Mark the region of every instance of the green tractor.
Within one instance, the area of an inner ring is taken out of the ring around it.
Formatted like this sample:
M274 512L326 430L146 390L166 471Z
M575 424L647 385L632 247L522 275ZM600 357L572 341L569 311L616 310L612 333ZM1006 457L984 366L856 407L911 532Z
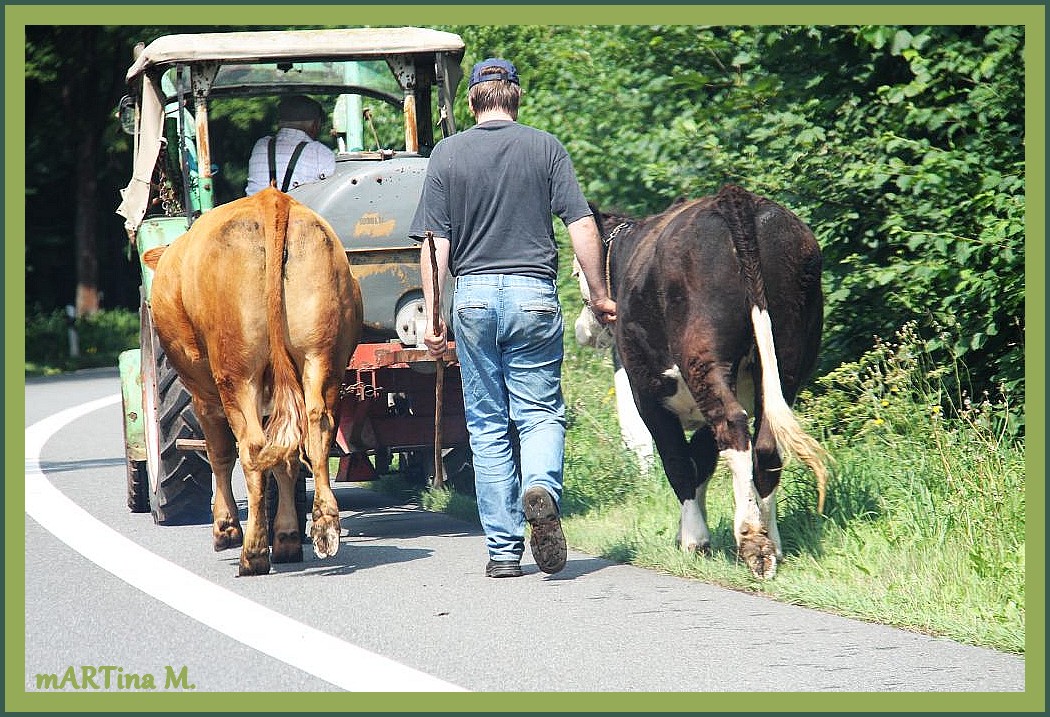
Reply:
M149 251L176 241L203 212L243 195L248 155L217 158L218 132L232 132L229 118L249 107L265 107L271 117L280 97L306 93L329 109L337 161L334 176L290 189L289 194L325 217L339 235L363 291L365 334L347 369L340 412L341 427L331 455L341 461L336 480L366 480L389 469L395 455L400 469L417 480L435 470L434 439L440 436L441 471L453 485L470 488L473 478L455 362L444 370L442 413L435 418L436 365L421 344L426 322L419 271L419 248L407 233L419 197L430 151L438 139L454 133L453 103L462 75L463 41L457 34L407 27L214 33L169 35L137 47L127 78L131 93L120 103L121 126L135 138L132 176L118 208L141 269L140 347L120 356L130 511L151 513L158 524L210 521L212 478L200 429L187 394L157 340L150 309L152 271L142 259ZM259 135L273 130L272 126L260 126ZM305 502L305 478L300 481Z

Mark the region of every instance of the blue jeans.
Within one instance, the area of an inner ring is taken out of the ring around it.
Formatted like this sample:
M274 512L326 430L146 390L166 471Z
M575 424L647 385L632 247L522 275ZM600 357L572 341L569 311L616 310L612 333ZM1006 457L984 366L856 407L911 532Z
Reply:
M518 560L524 554L524 520L522 493L535 484L544 487L558 504L562 493L565 434L565 406L560 384L563 358L563 319L554 281L513 275L470 275L457 278L453 305L454 331L461 370L466 419L472 452L479 514L486 536L489 557L494 560ZM516 429L519 450L515 450L512 427Z

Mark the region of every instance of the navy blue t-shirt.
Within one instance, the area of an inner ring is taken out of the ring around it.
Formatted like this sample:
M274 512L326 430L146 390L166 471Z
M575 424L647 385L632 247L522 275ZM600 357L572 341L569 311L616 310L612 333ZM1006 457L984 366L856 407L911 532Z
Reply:
M427 231L450 241L450 271L455 276L502 273L556 279L558 258L551 215L569 224L592 213L579 187L569 155L554 135L516 122L501 120L482 123L438 142L431 154L421 198L410 229L410 236L421 240Z

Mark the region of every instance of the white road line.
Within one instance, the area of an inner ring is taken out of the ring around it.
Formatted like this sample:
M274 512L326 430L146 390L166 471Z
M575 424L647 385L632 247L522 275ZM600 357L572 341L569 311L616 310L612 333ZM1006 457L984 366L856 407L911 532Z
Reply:
M376 692L430 692L465 691L462 688L326 634L218 586L140 546L98 521L55 488L40 469L40 453L48 439L72 421L121 401L119 393L62 411L27 427L25 432L26 514L84 557L127 583L193 619L237 641L346 690Z

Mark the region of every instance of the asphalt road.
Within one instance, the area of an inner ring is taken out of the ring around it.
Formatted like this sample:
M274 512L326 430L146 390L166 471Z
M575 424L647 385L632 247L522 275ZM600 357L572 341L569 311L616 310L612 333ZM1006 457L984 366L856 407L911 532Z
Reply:
M95 684L108 672L113 689L142 687L146 676L155 676L157 691L288 692L373 691L775 693L1024 692L1025 658L834 616L612 562L571 550L565 571L546 577L525 556L523 578L496 580L484 578L484 538L476 526L405 504L356 484L337 487L344 531L338 556L321 562L309 552L303 564L277 566L269 576L238 578L236 552L213 553L209 526L158 527L147 514L131 514L126 508L118 378L109 370L26 383L25 692L85 690L83 668L96 668ZM530 703L510 703L504 709L532 710Z

